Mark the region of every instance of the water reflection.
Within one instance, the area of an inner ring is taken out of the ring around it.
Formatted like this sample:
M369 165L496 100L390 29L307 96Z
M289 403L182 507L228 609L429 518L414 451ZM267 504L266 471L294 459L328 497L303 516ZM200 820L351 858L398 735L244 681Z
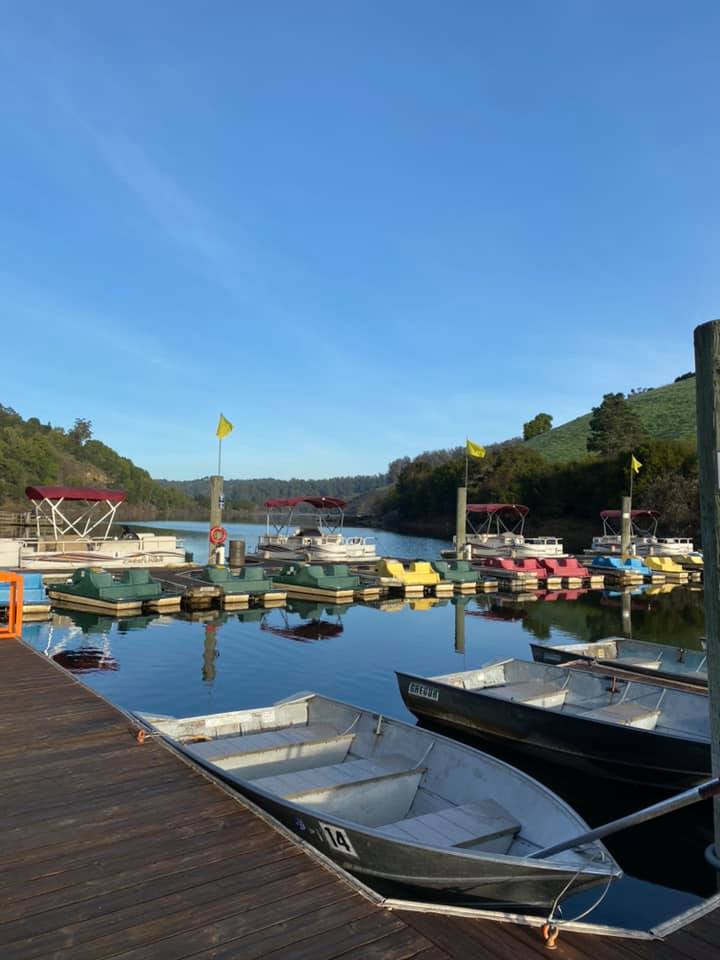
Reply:
M183 716L265 705L301 690L313 690L414 723L399 697L394 669L430 676L470 668L504 657L531 658L529 640L559 644L623 635L697 650L704 632L702 594L684 585L669 590L656 588L628 591L555 591L523 598L500 595L476 595L447 601L394 599L374 604L335 605L293 601L286 609L211 610L177 616L147 616L118 619L79 612L55 613L50 621L26 626L24 640L82 676L85 682L123 708ZM701 855L710 838L710 804L704 805L617 836L608 845L630 876L619 883L596 917L632 925L645 915L655 922L714 890L715 878ZM549 785L594 824L637 809L647 801L647 791L591 778L502 750L502 756Z
M273 611L261 620L260 629L278 636L304 643L338 638L343 632L342 614L348 611L347 605L323 604L295 599L289 600L286 608Z
M143 631L154 622L162 620L167 624L172 622L172 618L152 615L119 618L82 611L56 610L47 626L43 647L43 653L60 665L74 673L84 674L96 671L117 671L120 665L111 649L113 630L121 635L134 631ZM38 635L42 625L36 624L34 634ZM27 627L22 634L27 641Z

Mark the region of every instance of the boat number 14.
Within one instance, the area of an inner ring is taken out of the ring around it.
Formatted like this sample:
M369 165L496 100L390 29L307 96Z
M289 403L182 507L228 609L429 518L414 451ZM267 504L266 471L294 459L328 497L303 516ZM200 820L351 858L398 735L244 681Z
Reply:
M319 825L323 833L325 839L334 851L344 853L353 857L357 857L357 854L345 830L333 825L320 822Z

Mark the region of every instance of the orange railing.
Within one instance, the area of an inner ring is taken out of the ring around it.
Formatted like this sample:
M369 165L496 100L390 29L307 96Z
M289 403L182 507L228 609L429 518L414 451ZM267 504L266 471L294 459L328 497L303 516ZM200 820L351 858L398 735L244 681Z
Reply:
M7 612L7 623L0 622L0 639L9 639L20 638L22 633L23 617L23 577L18 574L0 571L0 583L9 583L9 594Z

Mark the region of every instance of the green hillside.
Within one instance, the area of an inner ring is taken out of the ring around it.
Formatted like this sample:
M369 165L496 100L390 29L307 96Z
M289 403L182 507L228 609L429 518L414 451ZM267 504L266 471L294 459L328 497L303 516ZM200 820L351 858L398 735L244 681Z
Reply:
M133 510L143 516L186 513L194 506L194 502L182 492L156 483L147 472L100 441L93 439L90 421L80 419L69 429L42 423L34 417L25 420L11 408L0 404L0 509L27 509L25 486L39 484L122 488L127 493L127 502L123 509L123 517L128 518Z
M696 431L695 412L695 378L693 377L628 397L651 437L659 439L694 439ZM588 457L586 443L588 438L591 413L588 413L528 441L525 445L541 454L550 461L563 462Z

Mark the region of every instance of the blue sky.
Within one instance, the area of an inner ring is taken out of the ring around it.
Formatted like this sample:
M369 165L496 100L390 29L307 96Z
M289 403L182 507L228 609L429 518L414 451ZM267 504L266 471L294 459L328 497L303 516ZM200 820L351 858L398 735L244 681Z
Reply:
M0 12L0 77L4 94L0 160L0 291L3 367L0 403L67 427L79 416L93 420L95 435L159 476L188 479L214 471L219 410L236 424L224 447L225 476L319 476L383 471L392 458L473 440L491 442L521 433L523 422L544 409L559 423L584 412L606 392L661 384L692 368L692 329L720 315L720 244L719 5L716 0L519 0L515 3L407 0L340 2L82 2L5 1Z

